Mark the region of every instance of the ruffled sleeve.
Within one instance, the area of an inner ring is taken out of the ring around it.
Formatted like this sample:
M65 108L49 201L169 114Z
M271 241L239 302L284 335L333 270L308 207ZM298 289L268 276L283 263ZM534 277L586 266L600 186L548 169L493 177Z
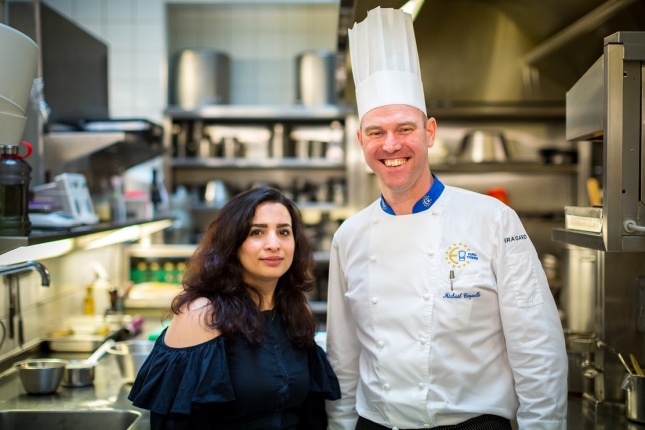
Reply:
M166 331L165 329L157 340L153 349L139 371L128 397L134 406L164 415L172 413L190 414L192 403L226 402L234 400L234 393L229 374L224 341L221 335L207 342L187 348L173 348L166 346L164 342Z
M338 380L330 364L327 359L326 354L320 346L316 345L310 350L308 359L309 359L310 392L322 394L325 399L332 400L336 400L340 398L340 389Z
M339 383L333 370L327 359L326 354L320 346L316 345L315 348L311 348L308 355L310 383L308 395L300 411L300 418L298 430L327 430L328 421L325 406L325 399L330 400L338 400L341 396Z

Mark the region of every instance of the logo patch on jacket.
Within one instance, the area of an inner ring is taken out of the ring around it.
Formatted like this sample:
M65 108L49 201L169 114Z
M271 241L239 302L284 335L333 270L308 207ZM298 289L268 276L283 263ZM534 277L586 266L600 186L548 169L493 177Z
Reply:
M478 257L476 253L472 251L470 247L467 244L459 242L461 243L456 243L450 246L446 252L446 261L454 268L461 268L466 266L472 261L477 261Z

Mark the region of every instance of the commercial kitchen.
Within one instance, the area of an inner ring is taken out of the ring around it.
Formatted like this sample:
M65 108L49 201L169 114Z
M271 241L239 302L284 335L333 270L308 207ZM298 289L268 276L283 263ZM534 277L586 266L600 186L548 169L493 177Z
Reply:
M413 15L428 113L438 121L437 141L427 154L431 169L444 183L495 196L517 211L540 257L560 312L569 360L569 429L645 429L645 378L638 375L645 356L645 0L545 0L538 2L498 0L141 0L0 0L0 23L29 37L38 48L34 80L0 73L12 85L0 85L0 114L21 108L25 118L23 135L3 145L2 161L14 150L31 169L28 187L30 228L22 233L0 228L0 429L146 429L149 415L126 400L134 373L130 362L137 347L145 348L168 322L167 306L181 288L181 273L205 226L231 196L262 183L278 187L298 204L315 248L317 287L308 299L324 333L330 240L341 222L379 197L377 177L365 165L355 131L358 127L346 31L375 7L408 7ZM46 394L30 394L21 381L15 363L30 358L84 360L101 345L105 353L95 362L89 381L65 381ZM17 45L4 43L0 32L0 53L18 62ZM2 93L20 85L28 89L18 104Z

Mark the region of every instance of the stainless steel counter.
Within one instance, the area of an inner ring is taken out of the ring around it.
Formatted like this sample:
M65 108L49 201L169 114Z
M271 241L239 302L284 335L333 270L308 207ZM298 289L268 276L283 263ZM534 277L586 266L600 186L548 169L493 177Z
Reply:
M131 385L123 383L116 360L113 356L106 354L99 362L96 368L94 384L87 387L61 387L56 393L47 395L29 395L24 391L17 372L13 373L0 379L0 410L22 410L35 411L50 410L54 411L67 410L104 410L108 409L129 410L138 412L140 416L128 430L140 430L149 429L149 412L135 407L127 398L130 391ZM595 414L589 410L580 396L576 395L570 395L568 409L568 430L645 430L645 424L640 424L628 421L623 414ZM86 354L57 352L47 355L68 359L85 358ZM148 337L139 335L140 338Z
M87 410L124 409L139 412L140 416L128 430L140 430L149 429L149 412L135 407L127 398L132 385L124 384L115 358L107 353L99 362L95 369L95 375L94 384L86 387L60 387L56 393L43 395L31 395L26 393L20 381L19 374L15 372L0 379L0 410ZM55 353L56 357L71 359L80 358L78 354L62 353Z

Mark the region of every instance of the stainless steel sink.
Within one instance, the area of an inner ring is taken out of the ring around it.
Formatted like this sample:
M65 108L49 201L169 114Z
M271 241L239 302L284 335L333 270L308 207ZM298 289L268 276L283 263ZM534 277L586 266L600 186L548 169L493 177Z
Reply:
M142 414L138 412L129 410L111 410L10 410L0 411L0 430L39 430L43 429L54 430L128 430Z

